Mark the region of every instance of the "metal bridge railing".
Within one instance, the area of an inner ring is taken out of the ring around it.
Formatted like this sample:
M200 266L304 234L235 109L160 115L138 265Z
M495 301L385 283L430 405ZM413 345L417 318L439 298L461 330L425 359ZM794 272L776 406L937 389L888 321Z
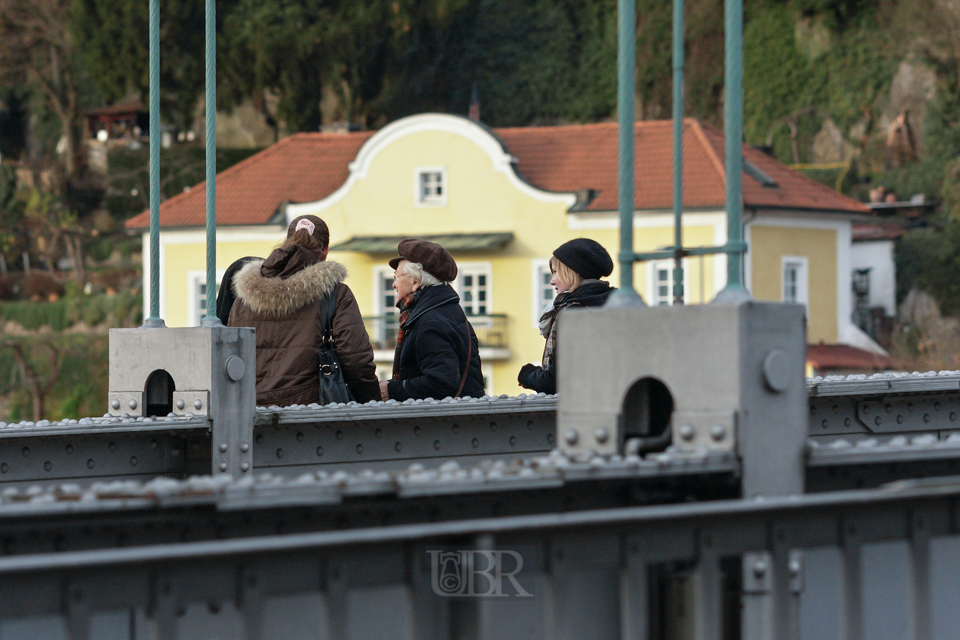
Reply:
M336 528L317 531L313 522L319 510L331 508L323 482L265 480L235 487L207 478L132 494L122 485L100 488L103 499L74 498L67 504L33 495L0 516L14 517L30 543L11 535L0 563L0 617L25 632L56 626L41 637L119 640L148 637L185 638L204 628L245 638L527 638L535 629L556 638L743 638L749 640L890 637L883 633L898 628L904 638L943 638L960 636L956 574L960 570L959 485L956 481L753 501L735 500L382 525L353 530L345 517ZM450 599L438 594L428 548L465 544L480 549L523 549L532 598ZM107 625L109 615L121 617L121 624ZM158 536L168 528L177 535Z

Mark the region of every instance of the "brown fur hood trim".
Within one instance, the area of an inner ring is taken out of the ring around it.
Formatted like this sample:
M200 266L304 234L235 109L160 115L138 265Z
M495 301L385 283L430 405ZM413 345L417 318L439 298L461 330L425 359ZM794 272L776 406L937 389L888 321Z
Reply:
M254 260L243 266L233 279L233 283L237 298L256 313L276 317L283 317L323 298L334 290L347 276L347 269L339 263L324 261L309 266L286 279L264 277L259 270L264 260Z

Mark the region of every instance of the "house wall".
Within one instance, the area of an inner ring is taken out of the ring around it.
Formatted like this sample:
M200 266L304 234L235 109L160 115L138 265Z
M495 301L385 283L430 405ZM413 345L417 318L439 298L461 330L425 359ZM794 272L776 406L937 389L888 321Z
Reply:
M308 212L322 217L330 228L332 246L358 236L417 236L452 233L512 232L515 238L499 251L452 251L459 266L489 268L488 313L507 315L508 353L484 361L483 368L493 394L519 394L516 375L522 364L541 360L544 341L536 328L541 307L536 302L536 274L558 245L577 237L592 237L608 249L616 264L609 281L619 285L619 218L616 212L567 212L576 200L573 194L543 192L522 181L513 170L512 158L486 130L460 117L429 115L403 119L380 130L358 153L346 182L331 195L317 202L288 205L287 220ZM809 340L834 343L844 341L844 317L850 314L849 223L836 216L812 216L808 213L753 216L748 225L747 283L758 300L782 299L781 261L785 255L806 257L809 270ZM161 315L170 327L194 323L197 310L190 284L205 267L203 229L166 231L161 234ZM378 280L392 273L386 262L394 255L340 251L328 256L348 267L347 283L355 293L364 317L383 314ZM233 260L248 255L266 256L284 235L279 227L219 228L217 269L222 272ZM726 254L685 259L686 303L709 302L726 284ZM722 210L687 212L683 219L683 243L688 247L725 245L727 218ZM673 217L671 213L644 211L634 215L635 251L650 251L673 245ZM445 172L446 201L436 207L417 204L417 169L438 168ZM657 263L634 265L635 288L649 302L653 302ZM389 372L391 352L384 350L377 354L381 373ZM149 264L148 242L144 235L144 266ZM147 291L149 270L143 275ZM848 295L839 301L838 292Z
M483 368L497 394L522 392L515 379L522 364L541 361L544 341L536 327L540 309L535 303L535 269L550 257L557 246L576 237L590 237L603 244L615 259L619 249L619 221L615 212L568 214L574 195L543 192L519 180L499 144L486 131L459 118L447 120L433 116L423 119L424 126L381 130L359 154L345 186L324 200L287 207L288 219L310 212L321 217L330 225L332 245L357 236L413 236L452 233L513 232L515 239L500 250L485 252L452 252L459 265L488 264L492 275L489 312L507 315L510 358L484 361ZM350 252L331 252L329 259L344 263L350 272L347 282L355 293L365 316L379 314L377 278L393 254L378 255ZM635 248L639 251L653 250L673 243L673 215L639 212L635 219ZM689 246L713 245L725 241L725 218L721 212L690 214L684 223L684 242ZM722 258L690 259L687 264L688 301L695 303L711 299L718 288L716 262ZM416 170L423 167L442 168L447 173L447 204L429 207L416 204ZM635 268L635 284L642 296L649 298L653 266L639 263ZM609 281L619 284L619 271L616 267ZM382 372L390 365L381 361Z
M822 341L831 344L840 341L840 325L838 317L838 231L832 228L804 228L791 225L789 221L766 220L753 222L749 228L749 253L748 258L751 293L756 300L783 301L783 257L788 256L806 258L807 272L808 341L814 343Z
M685 303L698 304L709 302L726 284L726 254L712 256L689 258L685 260ZM579 237L589 237L598 241L609 251L615 262L614 272L609 280L618 285L620 280L617 258L619 251L619 215L614 212L576 213L567 215L567 225L570 232L568 239ZM726 217L724 211L686 212L682 219L682 242L685 247L723 246L726 242ZM674 217L672 213L641 211L634 214L634 247L637 252L653 251L674 245ZM656 262L639 263L634 266L634 286L647 303L653 304L653 285L654 269L658 264L673 263L669 260Z
M206 271L206 252L205 235L202 229L160 231L160 314L166 325L172 327L195 326L194 311L195 279ZM216 269L220 275L233 261L246 256L266 256L284 237L285 227L273 226L248 228L224 227L217 228L217 250ZM149 317L149 285L150 279L149 234L145 233L143 239L144 283L144 317Z
M888 316L896 316L896 274L894 254L895 244L893 240L854 242L851 249L851 270L870 268L870 282L869 303L870 307L883 307Z

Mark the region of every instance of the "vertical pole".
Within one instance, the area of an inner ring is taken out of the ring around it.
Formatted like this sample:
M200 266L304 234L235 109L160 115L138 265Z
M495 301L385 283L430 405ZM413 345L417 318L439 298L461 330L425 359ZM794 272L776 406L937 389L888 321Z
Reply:
M205 13L206 95L205 140L206 178L206 314L202 321L203 326L221 324L216 315L216 97L216 7L215 0L205 0Z
M159 167L161 134L159 88L159 0L149 0L149 177L150 191L149 195L150 213L150 313L143 326L147 328L157 328L165 326L159 312L160 266L159 227L160 181Z
M736 303L750 298L744 286L743 269L743 257L745 250L742 225L742 147L743 129L742 124L743 100L743 0L726 0L725 5L725 164L726 190L726 206L728 226L728 283L714 301L722 303Z
M618 0L618 157L618 196L620 219L620 287L609 299L607 304L614 307L643 305L642 301L634 288L633 277L634 252L633 239L634 194L634 147L635 129L634 120L636 14L635 0Z
M675 220L675 237L674 241L675 261L673 279L673 301L675 305L684 305L682 253L682 220L683 200L682 179L683 155L682 151L683 137L684 87L684 0L673 0L673 122L674 136L673 147L674 151L673 176L673 204Z

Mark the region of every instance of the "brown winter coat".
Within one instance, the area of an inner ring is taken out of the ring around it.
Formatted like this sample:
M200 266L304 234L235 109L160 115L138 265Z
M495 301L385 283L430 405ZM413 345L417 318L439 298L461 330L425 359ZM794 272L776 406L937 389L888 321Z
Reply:
M336 288L337 302L332 327L337 352L345 379L357 403L380 399L372 348L355 298L349 287L342 282L346 276L346 268L335 262L320 261L307 266L287 277L264 277L261 272L262 260L255 260L244 265L234 278L233 285L237 298L230 312L228 325L256 328L257 402L261 406L317 403L319 399L318 356L322 338L321 301Z

